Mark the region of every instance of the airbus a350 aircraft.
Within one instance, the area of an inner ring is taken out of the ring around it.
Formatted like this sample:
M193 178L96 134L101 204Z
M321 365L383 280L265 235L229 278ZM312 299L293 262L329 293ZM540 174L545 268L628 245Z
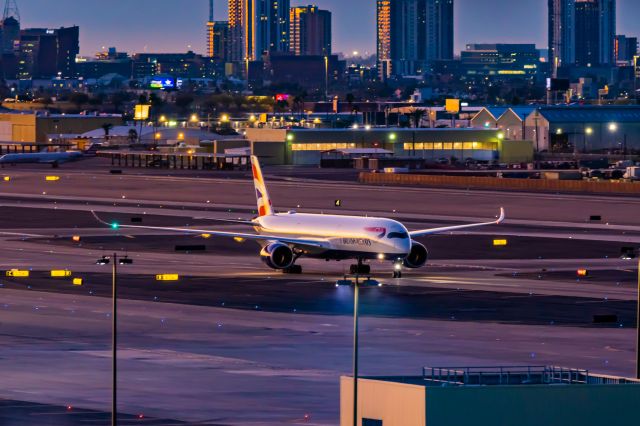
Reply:
M250 221L230 221L244 223L253 227L257 233L247 233L225 232L206 229L159 227L111 224L104 221L94 214L97 220L113 229L126 228L181 232L258 241L261 247L260 255L265 264L271 268L291 273L301 273L303 269L295 262L301 257L331 260L355 259L358 263L351 266L351 273L369 274L370 266L363 263L367 259L389 260L394 263L394 277L400 278L402 266L413 269L423 267L428 259L428 252L425 246L413 239L422 236L501 223L505 219L504 209L500 208L500 217L496 220L486 222L410 231L400 222L385 218L318 214L304 214L291 211L284 213L275 213L269 197L259 162L256 156L251 156L251 162L259 216Z

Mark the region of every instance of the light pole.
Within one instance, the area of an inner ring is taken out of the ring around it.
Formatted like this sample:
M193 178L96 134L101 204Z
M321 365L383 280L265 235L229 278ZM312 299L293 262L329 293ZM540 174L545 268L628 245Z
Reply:
M637 301L636 324L636 379L640 379L640 256L638 256L638 271L637 294Z
M358 362L359 358L358 353L358 330L359 308L359 274L355 274L354 295L354 323L353 352L353 378L354 382L353 393L353 426L358 426Z
M115 253L111 256L113 257L105 256L97 260L96 264L103 265L112 264L112 405L111 426L117 426L118 422L117 421L117 265L133 264L133 260L125 256L118 259L118 255ZM115 224L111 224L113 229L117 229L119 225Z

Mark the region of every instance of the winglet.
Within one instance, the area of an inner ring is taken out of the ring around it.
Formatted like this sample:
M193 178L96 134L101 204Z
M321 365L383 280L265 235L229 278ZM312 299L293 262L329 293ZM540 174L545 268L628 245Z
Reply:
M503 207L501 207L500 210L500 215L496 222L496 224L498 224L502 223L505 219L505 211Z
M102 224L109 226L110 226L110 224L103 220L98 216L94 210L91 210L91 214L93 215L96 220Z

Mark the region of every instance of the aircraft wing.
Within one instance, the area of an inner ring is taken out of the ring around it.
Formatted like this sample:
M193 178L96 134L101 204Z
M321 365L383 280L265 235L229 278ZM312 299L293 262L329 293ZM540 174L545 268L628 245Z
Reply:
M247 240L281 242L281 243L314 248L324 248L328 247L328 242L323 239L297 238L293 237L270 235L263 235L244 233L217 231L209 229L180 228L172 227L159 227L136 225L125 225L109 223L100 218L94 211L90 211L99 223L101 223L114 229L118 229L122 228L129 229L143 229L163 231L191 233L192 234L208 234L214 236L233 238L239 238Z
M500 215L498 219L493 221L487 222L469 224L435 228L414 231L409 233L411 238L419 237L428 235L441 233L465 229L483 226L499 224L503 222L505 218L505 213L504 208L500 208Z

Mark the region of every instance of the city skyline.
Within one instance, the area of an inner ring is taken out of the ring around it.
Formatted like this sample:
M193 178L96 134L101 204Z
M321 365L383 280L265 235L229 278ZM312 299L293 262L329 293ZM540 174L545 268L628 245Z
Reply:
M116 7L102 10L97 14L94 6L77 0L58 0L58 7L54 10L44 7L46 0L21 0L19 4L24 26L57 27L63 25L81 25L81 55L92 55L103 47L114 46L123 51L138 52L185 51L189 49L204 53L206 49L205 24L208 17L208 0L192 0L190 9L179 8L180 2L173 0L140 0L134 4L117 1L112 2ZM469 42L491 42L536 43L541 49L547 46L546 1L540 0L535 4L497 0L455 0L455 53L459 52ZM323 0L309 1L291 0L291 6L313 4L333 12L334 51L348 53L355 51L375 54L375 2L371 0L354 0L347 3L336 0ZM618 0L618 34L635 35L635 17L640 11L640 4L632 0ZM227 19L227 0L217 0L215 20ZM493 16L495 10L502 10L502 16L511 17L498 25L486 26L486 22L500 18ZM355 32L353 18L355 12L361 18ZM520 15L527 21L526 26L519 19ZM114 28L113 22L119 23L118 28Z

